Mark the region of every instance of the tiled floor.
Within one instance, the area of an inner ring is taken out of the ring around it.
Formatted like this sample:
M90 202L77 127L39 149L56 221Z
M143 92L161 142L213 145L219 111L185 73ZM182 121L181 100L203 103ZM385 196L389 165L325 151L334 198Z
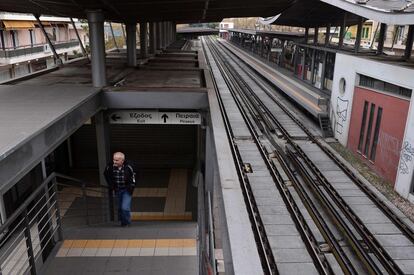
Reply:
M181 274L198 274L198 263L196 233L197 224L192 222L143 222L134 224L128 228L120 227L115 224L108 224L100 226L71 229L65 232L65 240L57 251L56 255L48 263L45 270L42 274L57 274L61 275L70 274Z

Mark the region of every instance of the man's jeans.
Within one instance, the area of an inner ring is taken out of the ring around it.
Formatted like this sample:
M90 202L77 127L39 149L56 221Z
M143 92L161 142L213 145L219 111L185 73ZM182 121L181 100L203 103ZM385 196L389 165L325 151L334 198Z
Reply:
M129 225L131 222L131 213L130 215L131 207L131 201L132 197L130 193L125 189L123 188L118 191L118 215L120 222L121 220L121 225Z

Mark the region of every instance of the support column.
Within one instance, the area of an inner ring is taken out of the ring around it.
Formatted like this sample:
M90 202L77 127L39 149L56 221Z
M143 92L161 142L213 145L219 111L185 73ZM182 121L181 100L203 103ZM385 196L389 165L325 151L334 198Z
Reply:
M156 28L156 37L155 35L156 41L156 50L160 50L162 48L161 43L161 24L160 22L156 22L155 25L156 25L155 30Z
M409 60L411 56L412 52L414 36L414 25L410 25L408 31L406 42L404 57L404 60Z
M329 24L328 23L326 27L325 38L325 46L327 47L329 45L330 31L331 25Z
M318 42L318 37L319 29L320 28L316 27L314 29L314 39L313 44L315 44L315 46Z
M156 24L155 22L151 22L150 24L149 22L149 53L151 54L155 54L156 48Z
M126 37L127 51L127 62L128 66L133 67L137 66L136 40L136 23L127 23L126 26L126 31L127 39Z
M161 50L164 49L164 29L163 24L164 26L163 22L159 22L158 28L159 32L158 31L159 39L159 44L160 42L159 46Z
M265 40L263 36L261 36L261 45L260 52L260 56L263 57L264 49L264 42Z
M311 64L311 77L310 82L313 84L314 77L315 73L314 69L315 65L316 49L313 49Z
M73 27L78 40L80 44L81 50L83 54L83 55L87 57L87 53L85 49L81 39L77 30L75 23L71 17L70 19Z
M304 39L304 43L307 44L308 44L309 32L309 27L306 27L305 30Z
M34 15L39 26L54 56L55 63L59 66L63 64L63 63L56 51L54 46L45 30L43 25L39 18L39 15Z
M325 87L325 77L326 65L327 57L327 53L328 52L324 51L323 56L322 68L321 77L321 88L319 89L323 90Z
M173 29L173 41L176 41L177 37L176 39L176 24L177 23L173 22L173 27L172 25Z
M356 38L354 48L354 52L357 53L359 52L361 41L362 30L363 24L363 19L364 18L360 17L358 23Z
M343 46L344 39L346 27L347 13L345 12L343 16L342 24L341 24L339 36L338 48L342 48Z
M386 39L386 35L387 25L385 23L381 23L380 27L379 38L378 44L377 46L377 50L376 54L379 55L381 55L383 53L384 43Z
M102 87L107 85L106 73L105 56L104 28L104 21L103 12L100 10L96 10L94 11L87 11L87 15L89 30L89 34L91 54L92 77L93 87Z
M103 174L107 164L111 159L109 147L109 131L108 124L105 119L104 112L100 110L94 117L95 128L97 141L98 165L99 173L100 185L107 185L105 178ZM113 202L112 191L108 189L109 207L109 218L112 222L114 219Z
M305 78L306 71L305 68L305 64L306 58L307 48L303 48L303 53L301 61L302 68L302 72L301 79L304 80Z
M147 22L140 22L140 55L142 59L145 59L147 56Z
M162 22L162 37L163 45L162 45L164 49L166 49L168 44L168 39L167 26L167 22Z

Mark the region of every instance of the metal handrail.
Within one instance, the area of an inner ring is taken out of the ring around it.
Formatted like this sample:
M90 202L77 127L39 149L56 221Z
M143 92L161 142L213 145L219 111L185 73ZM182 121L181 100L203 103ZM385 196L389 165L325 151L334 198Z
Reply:
M89 216L99 216L94 214L88 215L88 205L86 198L88 192L105 194L105 190L109 187L106 185L100 185L102 191L86 187L86 182L76 178L58 173L54 172L47 177L0 227L0 249L2 253L0 256L0 262L2 266L7 266L7 270L18 271L18 273L25 272L32 274L37 274L36 260L42 255L48 244L54 240L58 242L63 240L62 227L62 218L59 205L57 185L61 185L65 187L72 187L81 188L80 196L84 197L86 210L86 221L89 226ZM63 184L57 183L57 178L64 179L76 183L76 185ZM22 259L23 256L24 260L13 263L12 260L18 258ZM35 229L36 233L31 232Z

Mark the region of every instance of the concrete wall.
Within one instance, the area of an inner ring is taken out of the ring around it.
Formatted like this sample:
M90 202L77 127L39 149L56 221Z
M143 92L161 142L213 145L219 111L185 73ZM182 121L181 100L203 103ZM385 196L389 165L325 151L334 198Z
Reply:
M358 82L358 74L362 74L368 76L390 83L403 87L414 90L414 70L388 63L380 62L350 55L338 53L336 56L335 69L331 99L331 118L335 136L342 145L347 146L351 119L351 112L353 105L355 87ZM412 98L409 105L407 119L405 126L404 134L395 184L395 189L404 197L414 201L414 197L410 193L410 188L412 188L414 164L414 111ZM343 77L346 83L344 92L340 92L340 82Z

